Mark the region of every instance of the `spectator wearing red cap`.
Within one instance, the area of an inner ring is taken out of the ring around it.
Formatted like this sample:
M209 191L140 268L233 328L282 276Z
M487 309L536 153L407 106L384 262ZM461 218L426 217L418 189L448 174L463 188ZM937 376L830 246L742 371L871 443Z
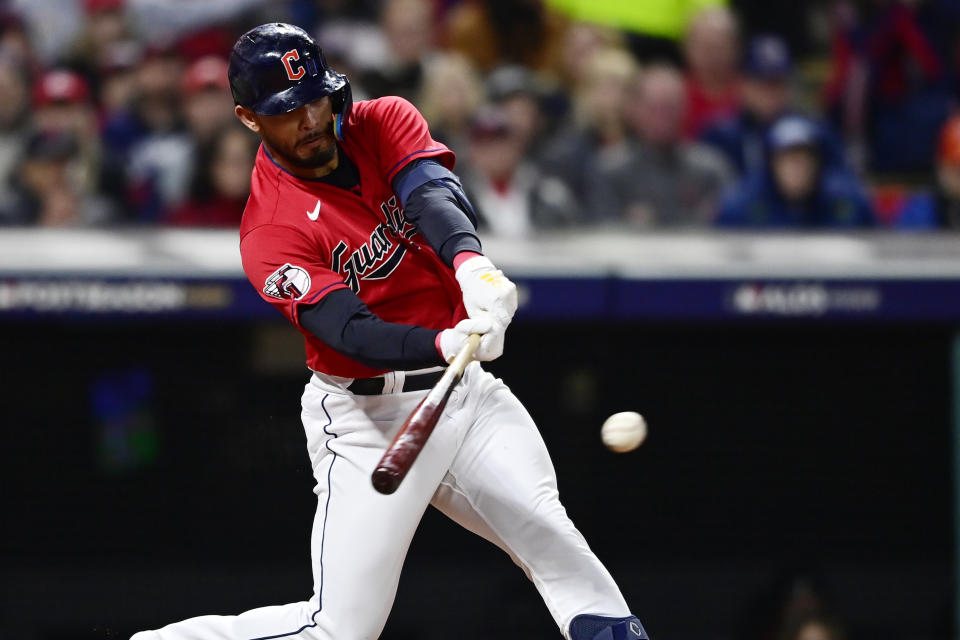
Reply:
M99 187L102 151L96 112L87 82L80 74L67 69L53 69L41 75L33 88L33 121L36 128L46 132L64 132L72 135L78 144L79 167L81 172L80 183L85 193L91 193Z
M222 58L215 56L206 56L195 61L188 68L182 82L182 93L184 101L184 113L187 127L196 141L207 141L219 129L234 120L233 110L234 104L230 91L228 79L228 62Z
M945 124L940 133L936 158L936 184L933 192L922 192L909 197L896 223L899 228L918 229L947 228L960 229L960 113L951 117Z

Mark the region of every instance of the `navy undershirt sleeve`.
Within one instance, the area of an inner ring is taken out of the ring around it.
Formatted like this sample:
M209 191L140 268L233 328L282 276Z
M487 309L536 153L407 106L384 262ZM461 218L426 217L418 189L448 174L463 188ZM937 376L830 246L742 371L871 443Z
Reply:
M329 292L319 303L301 309L299 313L300 324L318 338L337 352L373 369L410 370L446 364L436 349L436 338L439 332L419 326L386 322L371 312L362 300L347 288Z
M454 257L463 250L482 254L482 248L477 234L475 225L468 210L470 206L458 184L449 186L442 180L434 180L423 184L412 190L403 205L405 218L415 226L427 242L447 265L452 267ZM393 181L394 186L418 164L436 162L429 159L422 159L409 164L400 171Z

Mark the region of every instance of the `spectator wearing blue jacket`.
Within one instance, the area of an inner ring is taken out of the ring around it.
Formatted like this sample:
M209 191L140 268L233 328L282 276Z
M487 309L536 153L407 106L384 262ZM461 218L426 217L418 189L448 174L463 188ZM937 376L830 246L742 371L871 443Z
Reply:
M783 116L798 113L793 104L791 81L794 68L790 52L784 39L775 35L757 35L749 43L743 58L741 92L742 106L733 118L715 124L701 135L700 140L721 152L741 176L760 171L767 162L765 141L770 125ZM829 126L821 122L816 122L822 149L822 160L827 166L846 167L842 143Z
M776 229L851 228L868 227L874 225L874 216L860 184L850 172L831 167L823 162L822 142L819 138L817 125L809 119L791 114L773 124L767 137L768 161L760 171L748 176L725 198L715 219L715 225L724 227Z

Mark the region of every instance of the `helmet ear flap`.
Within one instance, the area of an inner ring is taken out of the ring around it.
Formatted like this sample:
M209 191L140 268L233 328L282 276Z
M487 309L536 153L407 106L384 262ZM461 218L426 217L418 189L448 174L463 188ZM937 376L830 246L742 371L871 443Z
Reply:
M334 132L338 140L343 140L343 128L349 116L352 105L352 91L348 82L331 96L331 105L334 116Z
M335 92L331 97L331 105L333 113L338 114L342 114L344 106L344 89L342 88Z

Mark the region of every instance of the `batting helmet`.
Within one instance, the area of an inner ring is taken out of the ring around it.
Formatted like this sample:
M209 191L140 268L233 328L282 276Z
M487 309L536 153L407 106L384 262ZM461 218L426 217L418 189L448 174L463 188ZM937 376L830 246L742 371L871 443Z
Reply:
M351 86L345 75L336 72L329 67L317 42L305 31L297 26L281 23L269 23L257 27L242 35L234 46L230 56L228 74L231 91L236 104L249 108L259 115L275 115L287 113L324 96L331 96L335 118L335 134L342 139L342 129L352 106Z

